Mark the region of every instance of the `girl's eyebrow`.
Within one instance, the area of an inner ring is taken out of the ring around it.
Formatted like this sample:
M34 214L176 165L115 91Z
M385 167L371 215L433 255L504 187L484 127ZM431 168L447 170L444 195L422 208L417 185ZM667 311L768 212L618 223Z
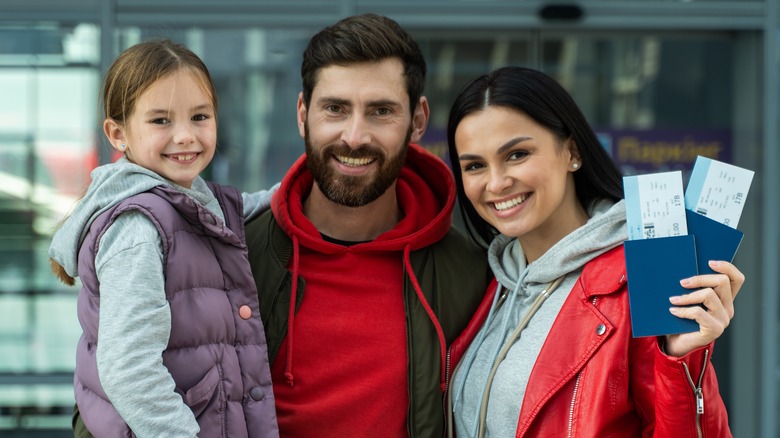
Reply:
M172 111L168 109L164 109L160 108L161 109L152 109L147 111L145 115L150 116L159 114L170 115ZM192 108L191 107L191 111L197 111L210 110L213 105L206 103L204 104L198 105Z
M531 139L531 137L522 136L511 139L498 148L495 155L500 155L504 153L508 149L514 146L518 143ZM476 160L482 157L476 154L464 154L459 156L459 160Z

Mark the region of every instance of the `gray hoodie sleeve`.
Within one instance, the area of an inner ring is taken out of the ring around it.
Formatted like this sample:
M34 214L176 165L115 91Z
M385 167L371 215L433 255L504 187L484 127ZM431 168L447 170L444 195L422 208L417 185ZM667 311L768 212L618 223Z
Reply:
M269 189L251 193L242 192L244 221L246 223L270 208L272 196L279 187L281 183L277 183Z
M199 426L192 412L175 391L175 382L162 361L162 352L166 349L171 329L171 310L165 297L161 239L155 226L140 212L128 212L119 216L102 237L96 257L96 269L100 286L101 300L97 356L97 367L101 384L115 408L137 436L197 436Z

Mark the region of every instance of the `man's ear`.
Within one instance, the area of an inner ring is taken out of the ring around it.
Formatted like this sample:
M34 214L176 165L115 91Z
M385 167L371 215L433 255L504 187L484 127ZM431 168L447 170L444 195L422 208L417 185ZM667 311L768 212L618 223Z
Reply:
M418 143L422 137L426 130L430 112L426 96L421 96L415 108L412 118L412 131L410 139L411 143Z
M304 93L300 92L298 97L297 106L297 123L299 131L301 138L305 138L305 124L307 116L307 109L303 99L303 94Z
M103 128L104 132L108 140L114 148L123 153L125 152L127 142L123 126L113 119L104 119Z

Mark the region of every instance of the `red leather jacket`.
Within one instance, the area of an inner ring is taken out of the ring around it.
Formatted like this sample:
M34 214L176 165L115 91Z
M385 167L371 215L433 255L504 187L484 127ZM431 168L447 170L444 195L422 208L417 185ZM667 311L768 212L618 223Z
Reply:
M530 376L518 421L516 437L730 437L726 410L719 392L715 371L710 361L713 344L698 349L681 358L667 356L661 350L656 337L632 338L623 249L621 245L586 264L581 275L559 313L543 346ZM453 344L450 350L451 363L456 364L486 318L496 287L494 280L482 305L465 331Z

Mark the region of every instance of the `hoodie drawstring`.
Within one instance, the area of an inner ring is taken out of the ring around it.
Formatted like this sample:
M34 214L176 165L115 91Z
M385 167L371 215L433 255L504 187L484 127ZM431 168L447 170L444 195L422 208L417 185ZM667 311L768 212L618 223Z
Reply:
M441 364L440 379L440 388L443 393L446 388L446 382L445 378L446 368L446 354L447 348L443 330L436 316L424 296L418 281L412 268L410 259L411 245L407 244L404 248L404 262L405 268L409 276L416 293L427 314L432 322L437 333L440 345Z
M298 237L294 233L292 237L293 247L293 257L292 286L288 319L287 350L286 366L284 374L287 383L293 387L294 377L292 372L293 352L294 324L296 303L297 301L297 288L299 269L299 246Z

